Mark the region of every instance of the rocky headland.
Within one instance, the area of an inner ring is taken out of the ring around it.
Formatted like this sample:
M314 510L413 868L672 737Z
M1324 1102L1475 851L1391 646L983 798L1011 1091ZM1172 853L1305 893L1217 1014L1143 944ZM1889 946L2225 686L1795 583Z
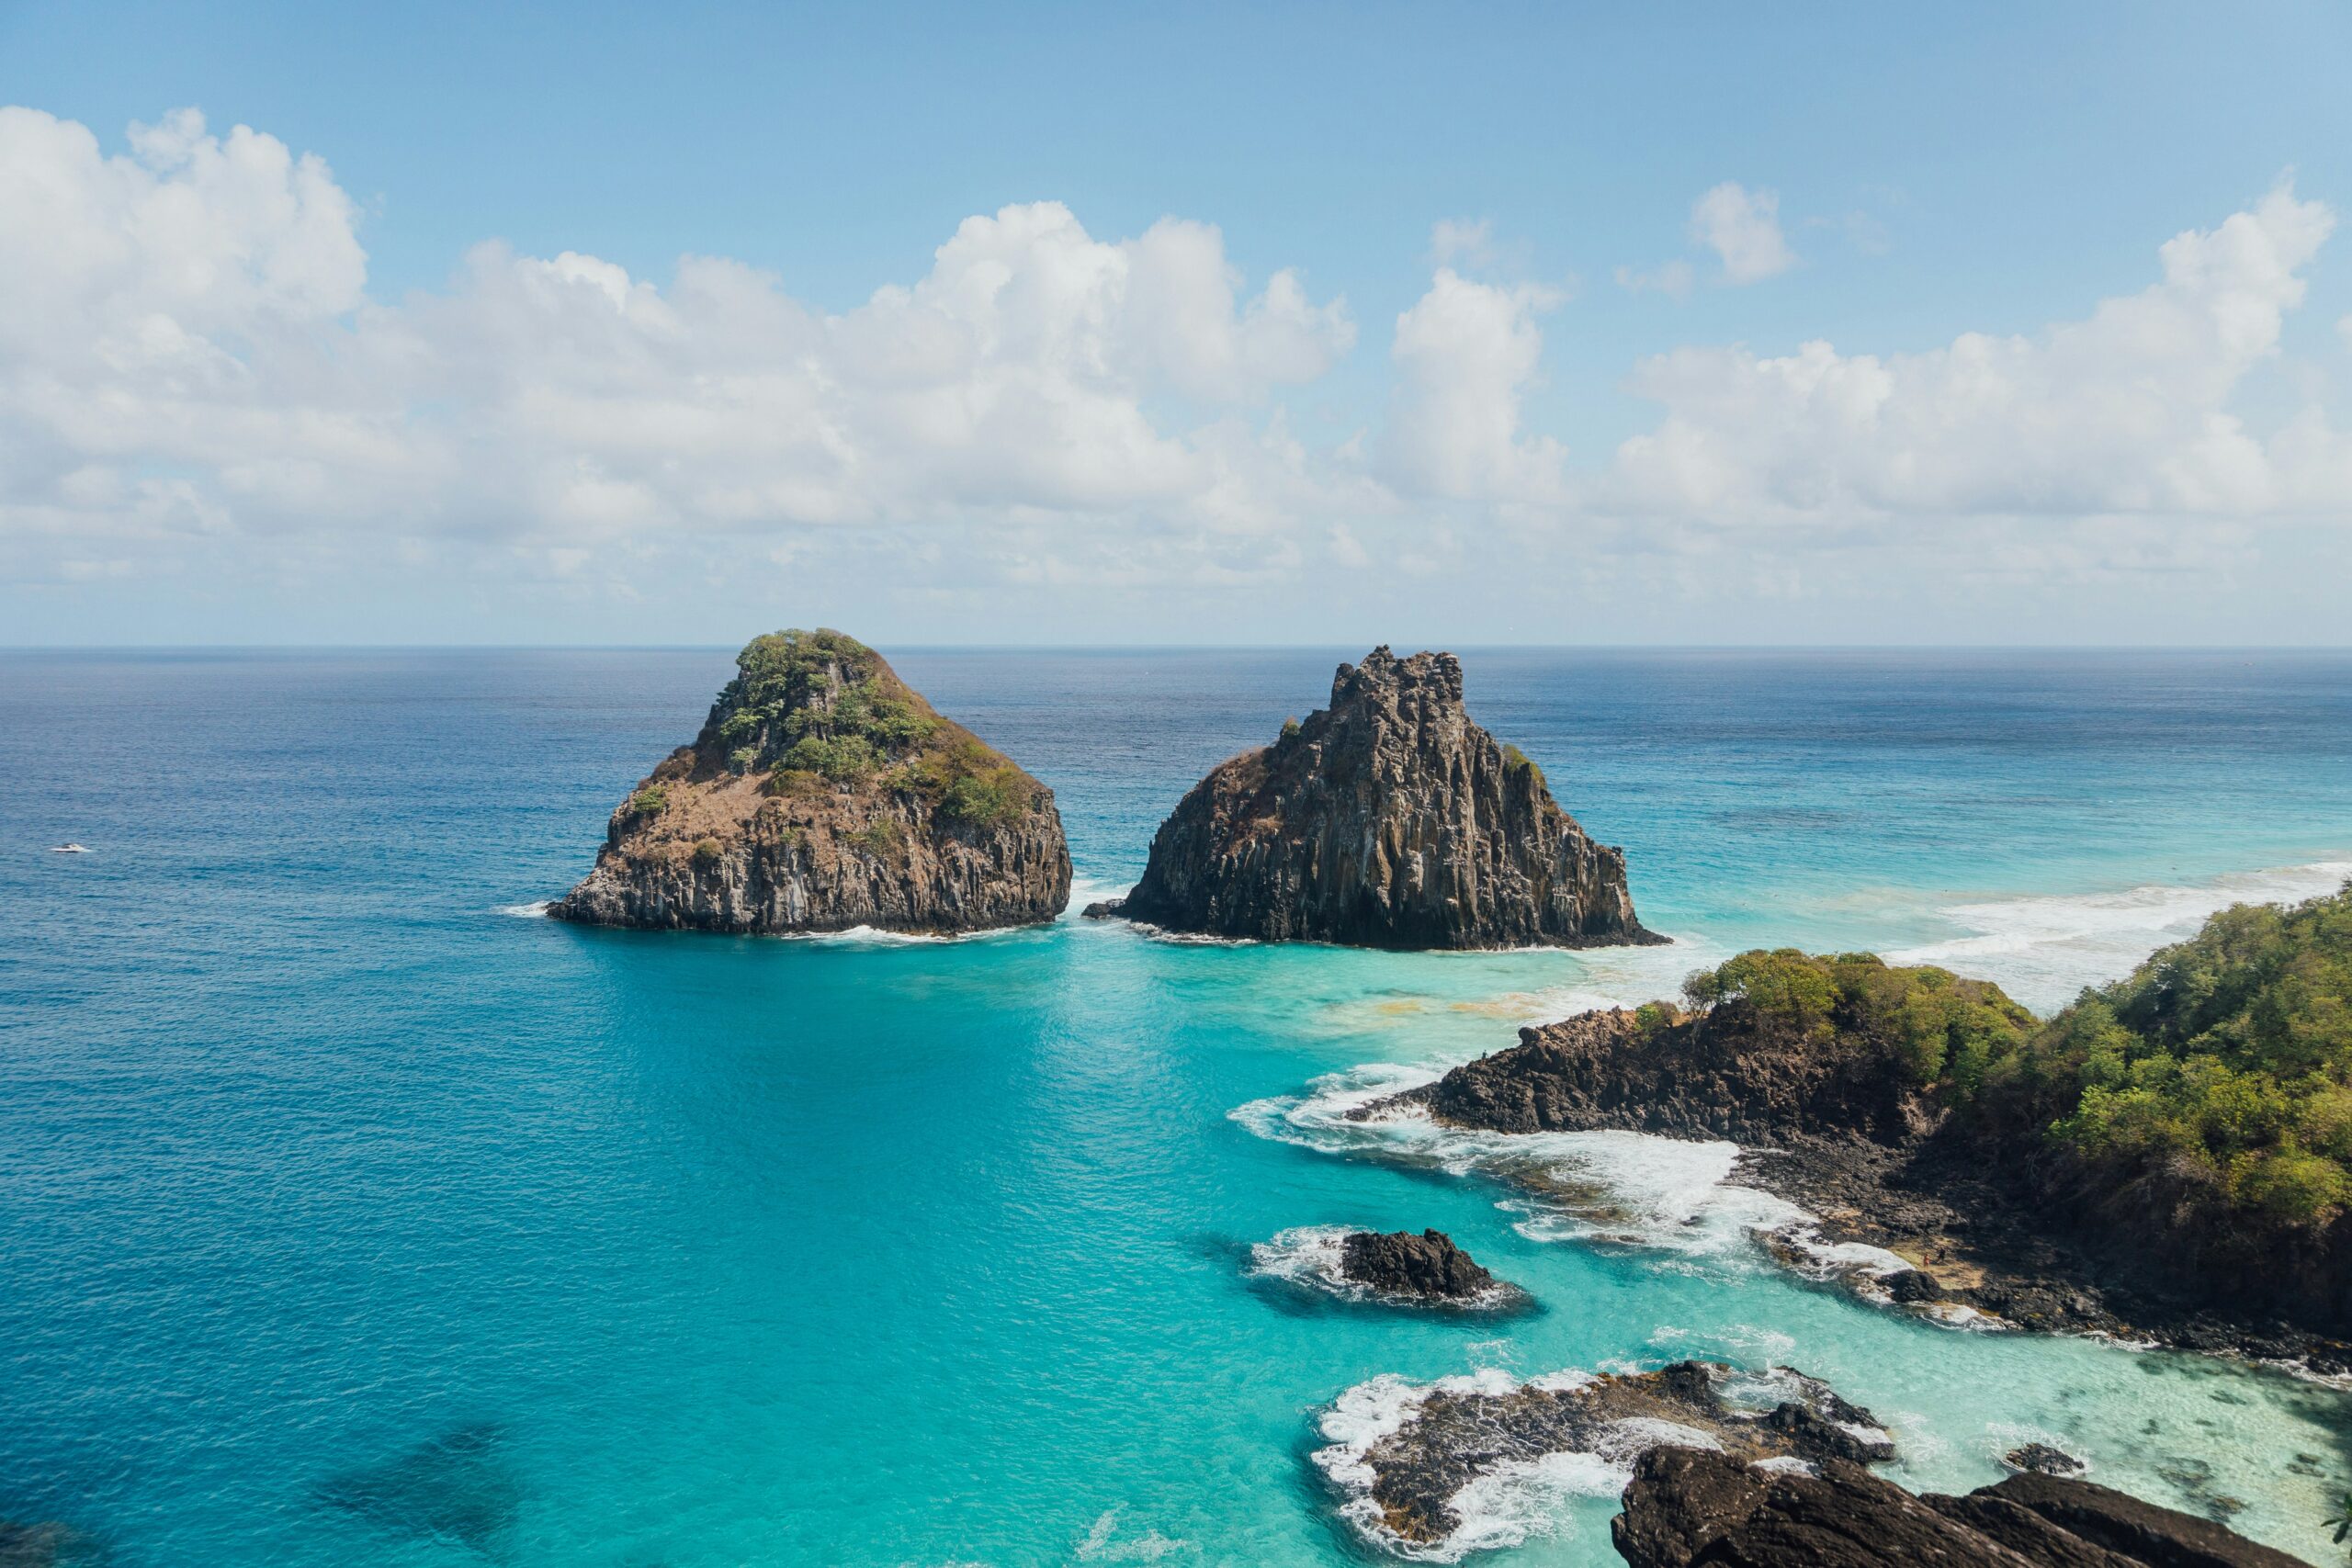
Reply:
M1432 1229L1416 1235L1411 1233L1350 1232L1340 1242L1340 1271L1342 1278L1385 1297L1454 1305L1483 1304L1518 1294L1516 1289L1501 1282L1443 1234Z
M752 933L822 932L866 927L901 932L951 934L1051 920L1067 906L1072 868L1052 792L1001 754L935 711L872 649L840 632L792 630L756 638L737 656L738 675L719 694L695 739L659 765L614 811L594 871L548 913L585 924Z
M1690 978L1682 1003L1596 1011L1521 1032L1520 1043L1358 1114L1419 1110L1447 1124L1510 1133L1617 1129L1740 1144L1736 1179L1782 1196L1817 1218L1817 1229L1770 1238L1786 1262L1823 1273L1824 1243L1864 1243L1904 1266L1843 1269L1842 1279L1877 1299L1942 1317L1981 1313L2027 1329L2103 1332L2341 1371L2352 1370L2352 1269L2342 1175L2325 1155L2339 1098L2331 1071L2307 1077L2332 1020L2328 947L2352 932L2352 893L2292 910L2227 911L2211 931L2045 1023L1987 984L1859 955L1753 953ZM2246 1037L2267 1028L2290 1041L2298 1077L2257 1076ZM2219 1025L2175 1017L2190 1005L2222 1010ZM2270 931L2263 960L2234 921ZM2322 1028L2281 1023L2290 1007L2315 1013Z
M1842 1459L1831 1457L1807 1468L1758 1468L1732 1453L1662 1446L1642 1455L1611 1531L1619 1553L1632 1568L1881 1568L1889 1563L1946 1564L1957 1568L2305 1568L2298 1559L2246 1540L2219 1524L2149 1504L2089 1482L2035 1473L2022 1473L1961 1496L1913 1494Z
M1173 931L1264 941L1306 941L1394 949L1580 947L1662 942L1636 919L1620 850L1594 842L1554 800L1539 768L1470 720L1464 707L1462 667L1453 654L1423 652L1400 660L1383 646L1360 663L1338 668L1329 707L1286 726L1275 742L1223 762L1193 788L1155 834L1144 875L1125 898L1090 907L1088 915L1115 915Z
M1847 1403L1824 1383L1783 1368L1755 1375L1716 1363L1690 1360L1643 1373L1569 1374L1504 1387L1437 1385L1419 1394L1386 1429L1358 1449L1325 1450L1317 1462L1361 1499L1354 1515L1379 1538L1417 1546L1442 1542L1462 1526L1455 1501L1471 1483L1556 1454L1588 1454L1620 1466L1660 1444L1687 1444L1720 1452L1738 1461L1877 1463L1895 1457L1894 1444L1868 1411Z

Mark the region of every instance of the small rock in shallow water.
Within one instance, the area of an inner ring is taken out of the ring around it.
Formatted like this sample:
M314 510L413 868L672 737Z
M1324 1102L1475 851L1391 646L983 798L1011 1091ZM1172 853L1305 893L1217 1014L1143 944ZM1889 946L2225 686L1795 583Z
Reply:
M1937 1302L1942 1299L1944 1292L1932 1276L1920 1269L1911 1268L1883 1276L1881 1282L1897 1303L1915 1304Z
M2084 1461L2053 1447L2037 1442L2027 1444L2010 1450L2003 1456L2005 1464L2017 1471L2059 1476L2078 1475L2087 1468Z
M1351 1232L1341 1242L1341 1273L1346 1279L1388 1295L1458 1303L1491 1296L1508 1289L1442 1233L1430 1229L1417 1236L1408 1232L1388 1233Z

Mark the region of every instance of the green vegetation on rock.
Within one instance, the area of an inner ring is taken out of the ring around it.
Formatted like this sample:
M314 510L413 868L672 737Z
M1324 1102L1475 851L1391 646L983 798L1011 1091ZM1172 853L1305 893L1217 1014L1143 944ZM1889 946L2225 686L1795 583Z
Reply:
M1859 1035L1888 1050L1913 1083L1940 1088L1956 1101L1973 1096L1993 1065L2015 1053L2035 1028L2032 1015L1990 982L1964 979L1937 966L1892 966L1871 953L1815 956L1792 949L1742 953L1715 969L1694 972L1682 987L1686 1004L1702 1013L1732 999L1745 1001L1765 1023L1823 1041L1838 1034Z
M756 637L738 654L736 677L720 692L699 745L705 756L724 758L734 773L767 773L760 787L769 795L791 799L844 786L875 786L910 793L927 800L945 820L970 828L990 828L1012 822L1036 807L1035 784L1011 761L930 710L870 648L839 631L790 629Z
M627 809L633 816L644 817L657 815L664 809L668 803L667 791L662 784L656 783L640 787L628 800Z
M1928 967L1894 967L1870 954L1811 955L1792 949L1748 952L1687 979L1683 999L1696 1012L1743 1001L1765 1025L1818 1039L1864 1039L1888 1049L1912 1081L1984 1121L2030 1127L2120 1186L2154 1172L2198 1188L2248 1222L2300 1229L2324 1227L2352 1203L2352 883L2341 891L2294 907L2239 906L2216 914L2195 938L2156 953L2125 979L2084 994L2052 1019L2040 1023L1994 986ZM1656 1003L1639 1015L1652 1033L1679 1021Z

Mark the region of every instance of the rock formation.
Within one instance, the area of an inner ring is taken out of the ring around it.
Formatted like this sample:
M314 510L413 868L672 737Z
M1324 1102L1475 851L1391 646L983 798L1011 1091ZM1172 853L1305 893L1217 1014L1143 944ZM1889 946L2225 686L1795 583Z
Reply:
M1051 920L1067 904L1072 869L1051 790L932 707L869 649L839 632L793 630L756 638L738 655L738 676L720 692L697 738L658 766L614 812L593 873L548 911L557 918L594 924L757 933L826 931L865 926L904 932L953 933Z
M1285 728L1276 742L1221 763L1187 795L1154 837L1145 874L1125 898L1089 908L1180 931L1272 941L1312 941L1396 949L1606 945L1661 942L1636 920L1620 850L1595 843L1552 799L1540 769L1467 718L1459 661L1451 654L1424 652L1399 660L1385 647L1336 672L1329 707Z
M1408 1543L1441 1542L1461 1525L1453 1500L1474 1481L1555 1454L1589 1453L1621 1464L1659 1443L1712 1445L1739 1460L1880 1462L1895 1457L1893 1442L1867 1411L1847 1403L1824 1383L1781 1368L1758 1377L1710 1362L1680 1361L1653 1372L1536 1380L1503 1393L1439 1386L1423 1395L1396 1429L1374 1440L1352 1468L1370 1474L1369 1491L1384 1529Z
M1340 1270L1343 1278L1385 1295L1461 1304L1496 1297L1510 1291L1440 1231L1425 1230L1422 1234L1351 1232L1340 1243Z
M2304 1568L2298 1559L2245 1540L2219 1524L2148 1504L2092 1483L2039 1474L2020 1474L1962 1496L1916 1495L1847 1461L1826 1459L1809 1473L1794 1469L1759 1470L1729 1454L1683 1447L1653 1448L1639 1460L1612 1534L1620 1555L1634 1568L1681 1568L1702 1563L1728 1568L1881 1568L1889 1563L1940 1564L1951 1568Z

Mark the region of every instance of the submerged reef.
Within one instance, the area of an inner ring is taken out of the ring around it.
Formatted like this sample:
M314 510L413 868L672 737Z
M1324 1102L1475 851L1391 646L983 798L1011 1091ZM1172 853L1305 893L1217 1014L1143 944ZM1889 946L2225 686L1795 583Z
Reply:
M556 918L591 924L754 933L823 932L866 927L902 932L947 934L1049 921L1068 904L1072 869L1053 792L1007 758L934 710L871 649L840 632L791 630L756 638L737 656L738 675L719 693L695 741L674 751L615 809L593 873L548 911Z
M1118 916L1173 931L1243 939L1318 942L1392 949L1474 949L1543 945L1582 947L1664 942L1640 926L1628 891L1622 851L1595 842L1553 799L1540 768L1467 718L1460 662L1452 654L1423 652L1400 660L1385 647L1336 672L1329 707L1285 727L1275 742L1222 762L1187 794L1156 833L1143 876L1125 898L1089 907L1088 915Z

